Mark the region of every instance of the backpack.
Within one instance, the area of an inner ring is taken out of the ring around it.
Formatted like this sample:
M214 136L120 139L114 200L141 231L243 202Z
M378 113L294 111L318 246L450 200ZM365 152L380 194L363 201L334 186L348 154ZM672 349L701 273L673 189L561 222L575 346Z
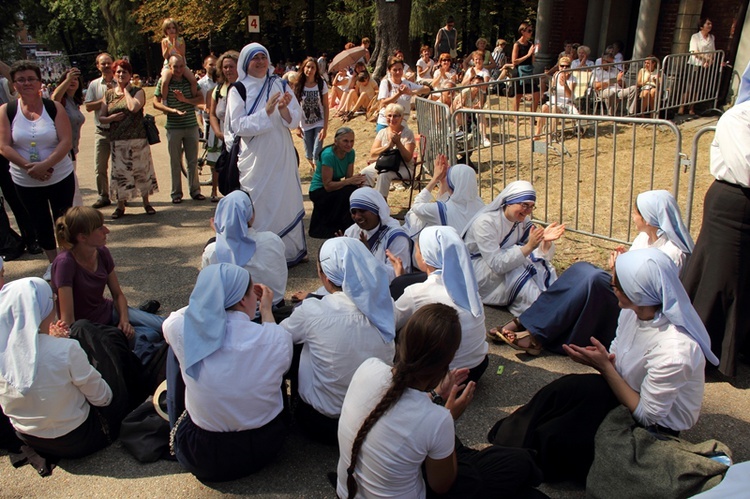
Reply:
M57 109L54 101L46 98L42 98L43 105L53 122L55 121L57 113ZM8 119L12 126L13 121L17 113L18 107L18 100L13 100L7 104L7 113Z

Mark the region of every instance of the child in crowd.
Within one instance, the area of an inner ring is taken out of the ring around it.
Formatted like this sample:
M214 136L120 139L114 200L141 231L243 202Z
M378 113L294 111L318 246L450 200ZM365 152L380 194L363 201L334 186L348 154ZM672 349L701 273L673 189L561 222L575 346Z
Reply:
M165 36L161 42L162 53L164 58L163 68L161 74L161 94L165 96L168 95L168 90L172 75L168 65L169 58L176 55L181 56L186 63L186 46L183 37L179 36L179 28L177 22L172 18L166 18L161 25ZM192 95L197 95L197 82L193 73L189 70L184 72L184 77L190 82Z

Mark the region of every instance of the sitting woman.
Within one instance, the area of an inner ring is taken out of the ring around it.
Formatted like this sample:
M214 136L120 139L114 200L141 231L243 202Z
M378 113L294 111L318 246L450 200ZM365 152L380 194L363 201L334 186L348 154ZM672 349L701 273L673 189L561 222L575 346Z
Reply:
M400 259L405 273L411 272L411 260L412 244L410 238L397 221L390 216L390 209L385 200L378 192L369 187L363 187L354 191L350 198L350 206L351 216L355 223L348 228L343 235L360 240L375 257L377 261L386 265L389 282L396 278L396 273L386 252L390 252L391 256Z
M164 324L165 335L177 361L185 391L184 400L178 400L176 406L169 408L180 414L172 429L171 437L172 449L179 463L200 480L215 481L233 480L254 473L268 464L278 453L286 433L283 417L282 377L292 364L292 336L275 323L272 313L273 291L261 284L254 285L247 270L234 264L221 263L208 266L200 272L188 306L171 314ZM180 385L179 377L170 375L168 381L170 388ZM262 324L252 322L259 301Z
M542 106L541 112L545 113L566 114L578 114L578 109L573 105L575 91L577 80L573 73L569 71L571 65L571 61L569 57L561 57L558 63L559 71L552 76L552 82L550 90L550 101ZM536 132L534 138L537 139L541 137L546 121L546 117L540 117L537 122ZM557 121L555 118L551 125L551 133L556 133L557 129Z
M68 325L80 319L87 319L95 323L114 326L122 331L136 354L145 365L163 343L162 326L164 318L129 306L118 279L113 258L106 245L109 229L104 225L103 214L94 208L84 206L71 208L55 222L58 242L62 249L52 264L52 285L57 294L59 317ZM109 289L112 299L103 296L105 286Z
M325 242L319 251L318 276L328 294L320 299L307 299L280 325L291 333L295 344L303 344L297 372L298 386L293 386L293 393L298 389L299 399L295 409L295 419L302 430L312 438L332 445L336 443L338 422L345 395L354 373L366 359L373 357L392 365L395 339L393 302L389 294L388 281L382 265L359 242L349 238L335 238Z
M442 303L455 309L459 317L461 328L461 343L450 365L450 369L469 368L469 381L478 381L488 365L488 347L485 337L485 316L467 249L457 232L451 227L438 226L425 228L419 235L419 241L415 250L415 260L418 267L428 275L426 281L406 287L402 295L396 300L396 330L400 329L415 312L423 306L432 303Z
M406 214L404 228L413 239L425 226L444 225L452 227L460 234L474 215L485 206L478 194L478 187L476 173L472 168L464 164L458 164L448 168L446 155L438 155L434 163L433 174L432 178L425 188L417 195L410 211ZM438 184L440 185L436 203L431 193Z
M655 57L651 56L644 61L644 66L639 70L636 84L639 91L639 96L641 104L641 113L646 116L653 112L656 106L656 101L659 89L661 78L658 68L658 61Z
M354 167L355 155L354 147L355 135L353 129L346 127L341 127L336 132L334 138L334 144L323 149L311 181L309 192L309 197L313 204L313 210L310 222L309 235L315 238L327 239L346 229L350 225L351 217L349 210L349 196L366 182L365 176L361 174L354 175L353 171Z
M337 495L342 498L369 497L404 497L423 498L430 495L449 493L449 497L519 497L531 492L531 486L538 484L541 477L530 453L524 449L511 449L493 446L477 451L463 446L455 435L454 421L460 417L473 398L475 390L475 382L464 383L467 370L450 371L449 366L461 342L461 328L458 315L453 308L443 304L432 304L421 308L411 317L400 334L395 366L391 366L379 359L367 359L355 373L344 401L338 431L339 449Z
M550 262L554 254L553 242L561 237L564 232L564 225L553 223L544 228L535 227L531 221L531 214L535 206L536 192L528 181L516 181L511 183L487 206L475 216L464 231L463 238L469 250L483 303L490 305L506 306L513 315L521 315L556 279L556 271Z
M704 392L704 374L706 359L713 364L718 364L718 359L711 351L708 333L694 309L679 279L677 266L662 252L653 248L628 252L617 257L612 285L621 310L616 338L608 350L592 336L592 347L565 346L564 350L574 361L595 368L600 374L575 374L564 376L541 389L530 402L496 424L490 432L489 439L492 443L535 450L546 481L569 480L584 481L594 457L594 437L599 426L609 411L621 404L631 412L636 424L656 434L676 435L692 427L698 420Z
M215 241L206 245L201 260L201 268L220 263L229 263L243 267L260 282L262 282L272 290L274 295L274 306L283 305L288 275L288 269L286 264L284 243L279 236L270 231L257 231L252 226L255 216L252 200L247 192L237 189L221 199L217 206L213 223L216 234Z
M533 355L540 353L541 348L564 355L563 344L587 346L592 335L608 348L615 334L619 311L616 298L610 287L610 274L588 262L579 262L572 265L518 318L505 325L499 333L495 328L489 332L493 340L498 338L513 347ZM639 233L631 245L631 250L656 248L667 254L680 271L694 247L692 239L682 220L679 208L673 196L666 190L654 190L639 194L633 209L632 218L636 229ZM617 255L624 252L625 248L621 246L615 250L610 260L611 268Z
M52 288L39 278L25 278L9 283L0 292L0 392L0 406L12 425L21 441L43 457L52 460L83 457L106 447L118 437L121 421L128 411L128 396L116 374L122 372L122 365L109 369L105 364L118 363L118 356L108 354L118 346L92 349L99 355L93 359L103 372L112 375L106 380L91 364L84 349L87 345L68 338L70 330L63 321L56 321ZM38 470L41 474L51 471L44 466Z
M414 134L412 130L404 125L404 108L399 104L389 104L385 109L385 116L389 126L378 131L370 151L370 164L360 172L367 177L369 185L375 188L381 194L383 198L387 199L392 181L397 179L405 181L411 181L414 174L414 167L413 156L416 145ZM378 165L379 161L382 165L389 162L388 169Z
M369 73L365 69L354 76L355 83L351 91L346 94L346 101L343 108L347 113L341 118L344 122L348 121L357 116L365 114L371 103L376 98L378 91L378 86L372 79Z

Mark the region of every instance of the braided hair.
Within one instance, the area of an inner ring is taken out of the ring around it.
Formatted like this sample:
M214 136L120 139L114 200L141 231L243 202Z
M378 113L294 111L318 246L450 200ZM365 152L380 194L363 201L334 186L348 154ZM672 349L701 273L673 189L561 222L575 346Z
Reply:
M457 312L453 308L443 304L430 304L419 309L409 320L400 333L392 379L391 384L380 401L365 419L352 444L350 464L347 470L347 483L348 499L356 497L358 487L354 474L360 451L367 435L381 417L398 402L406 389L410 387L437 386L449 370L449 366L460 344L461 338L461 328Z

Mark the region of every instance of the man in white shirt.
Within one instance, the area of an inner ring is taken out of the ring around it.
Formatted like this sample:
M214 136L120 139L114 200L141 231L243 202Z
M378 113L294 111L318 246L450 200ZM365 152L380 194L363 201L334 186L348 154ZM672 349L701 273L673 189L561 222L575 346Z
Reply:
M108 166L110 154L110 144L108 135L109 125L100 123L100 115L102 106L105 102L105 93L108 88L112 88L114 75L111 67L113 62L112 56L107 53L100 53L96 59L96 65L101 74L101 78L97 78L90 83L86 92L85 103L85 109L89 112L94 111L94 117L96 126L95 145L96 179L98 198L92 207L101 208L112 205L109 197Z

